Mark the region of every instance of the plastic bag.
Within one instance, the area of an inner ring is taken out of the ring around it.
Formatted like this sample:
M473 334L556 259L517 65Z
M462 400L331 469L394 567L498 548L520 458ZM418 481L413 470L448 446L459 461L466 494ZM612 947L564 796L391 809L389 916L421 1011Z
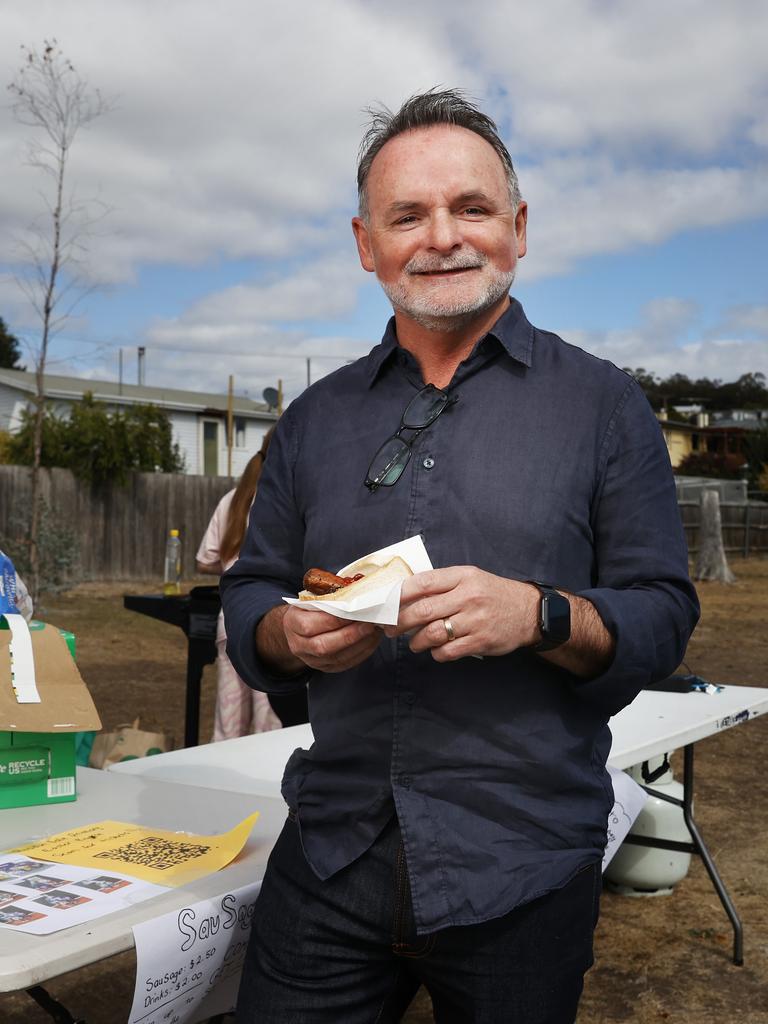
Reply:
M173 741L163 733L146 731L140 728L140 719L138 716L131 724L118 725L113 732L102 732L97 734L93 742L87 766L94 768L107 768L112 764L165 752L173 748Z

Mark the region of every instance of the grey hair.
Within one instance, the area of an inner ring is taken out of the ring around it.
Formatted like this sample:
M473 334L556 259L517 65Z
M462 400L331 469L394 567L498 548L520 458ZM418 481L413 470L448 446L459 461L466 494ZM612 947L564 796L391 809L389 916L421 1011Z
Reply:
M439 90L435 88L424 93L411 96L395 114L383 105L381 109L367 108L366 112L370 115L370 122L360 145L357 175L359 206L359 216L367 221L369 214L367 190L367 180L374 159L386 143L398 135L410 131L435 125L453 125L472 131L489 143L501 160L508 183L511 204L516 212L521 199L519 185L510 154L500 137L495 122L465 97L464 93L457 89Z

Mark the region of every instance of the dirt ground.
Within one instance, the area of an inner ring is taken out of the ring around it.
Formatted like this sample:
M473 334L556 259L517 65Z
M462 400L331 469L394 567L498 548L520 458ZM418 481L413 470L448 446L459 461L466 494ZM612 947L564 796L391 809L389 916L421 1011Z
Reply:
M601 919L596 938L596 963L587 980L577 1024L768 1024L768 774L764 769L768 737L768 715L700 742L696 754L696 818L743 920L745 939L745 966L731 964L732 930L701 863L695 857L689 873L670 896L637 899L604 892ZM77 635L78 663L107 728L141 715L143 725L173 734L180 743L183 733L186 640L179 629L122 609L122 594L158 591L157 580L139 584L87 584L42 603L36 616L71 630ZM732 561L736 584L699 583L704 614L687 652L686 667L713 682L768 687L768 559ZM124 1024L132 996L135 960L131 952L47 983L48 991L89 1024ZM51 1020L24 994L0 995L1 1024L47 1024ZM201 737L210 736L216 676L212 665L204 674ZM424 1024L432 1019L428 996L421 991L404 1020L409 1024ZM680 776L678 756L672 762Z

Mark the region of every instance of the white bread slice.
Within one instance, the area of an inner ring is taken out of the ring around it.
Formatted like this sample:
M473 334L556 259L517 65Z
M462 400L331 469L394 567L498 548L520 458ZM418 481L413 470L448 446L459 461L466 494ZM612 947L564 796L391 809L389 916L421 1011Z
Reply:
M365 574L363 578L330 594L322 595L317 595L307 590L301 591L298 596L300 600L309 601L341 601L356 597L363 593L408 577L414 574L406 562L397 555L382 566L364 560L359 563L355 564L345 571L345 575L355 575L361 572Z

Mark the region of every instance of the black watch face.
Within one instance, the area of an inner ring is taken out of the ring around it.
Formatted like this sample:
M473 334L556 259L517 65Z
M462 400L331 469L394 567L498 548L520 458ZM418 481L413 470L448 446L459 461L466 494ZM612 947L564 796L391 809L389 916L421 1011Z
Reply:
M561 642L568 640L570 636L570 605L567 599L558 594L546 594L542 601L542 632L545 639Z

